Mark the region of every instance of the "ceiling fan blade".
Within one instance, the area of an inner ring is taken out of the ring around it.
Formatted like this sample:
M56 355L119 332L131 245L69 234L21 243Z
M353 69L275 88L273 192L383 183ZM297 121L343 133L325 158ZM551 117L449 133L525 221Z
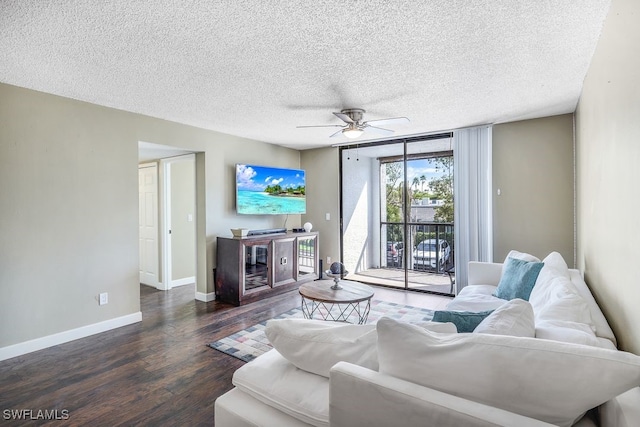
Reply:
M398 124L409 123L409 119L406 117L397 117L395 118L391 118L375 120L371 120L364 123L366 124L378 126L382 126Z
M335 137L341 134L342 134L342 129L338 131L331 135L330 134L330 138Z
M326 127L339 127L341 128L345 126L341 125L308 125L306 126L296 126L296 128L309 128Z
M332 113L343 121L347 123L354 123L354 122L348 115L341 112L334 112Z
M386 129L374 126L368 124L362 129L368 132L375 133L382 135L390 135L394 133L394 131L389 129Z

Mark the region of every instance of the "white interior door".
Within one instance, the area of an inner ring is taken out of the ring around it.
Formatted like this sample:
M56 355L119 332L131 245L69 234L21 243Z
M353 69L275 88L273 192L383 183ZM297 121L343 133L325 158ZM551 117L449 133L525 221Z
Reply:
M140 283L156 287L160 286L158 277L159 269L158 220L158 170L157 166L154 162L153 164L144 164L139 166L139 277Z

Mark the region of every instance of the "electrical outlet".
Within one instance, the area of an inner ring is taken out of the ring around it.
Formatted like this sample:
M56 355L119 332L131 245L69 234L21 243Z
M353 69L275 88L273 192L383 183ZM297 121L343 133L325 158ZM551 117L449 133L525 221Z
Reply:
M332 257L328 256L326 258L327 265L330 265L331 263L331 258Z
M99 296L99 305L106 305L108 302L108 293L104 292L106 293L100 293Z

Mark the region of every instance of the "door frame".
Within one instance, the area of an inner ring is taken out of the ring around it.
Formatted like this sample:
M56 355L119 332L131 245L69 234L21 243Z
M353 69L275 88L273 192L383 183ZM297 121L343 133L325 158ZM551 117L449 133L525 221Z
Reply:
M161 265L162 275L161 286L157 289L167 290L171 289L175 286L183 285L187 283L172 283L172 255L171 216L171 165L180 162L189 161L193 162L195 171L196 163L195 153L184 155L160 159L160 176L159 180L160 186L159 193L161 198L159 211L160 215ZM194 283L197 279L197 233L195 224L197 224L197 210L194 203L193 209L194 235L195 233L196 248L194 248L195 259L194 260ZM194 192L197 191L196 186L196 177L194 172L193 180L194 186Z
M402 144L402 154L397 157L402 160L403 178L403 186L404 192L402 200L404 217L403 218L402 227L405 243L403 270L404 276L404 287L400 288L395 286L390 287L397 289L409 290L415 292L435 293L440 295L440 292L435 292L428 290L417 289L409 287L409 266L406 246L408 241L408 233L410 225L410 211L411 207L407 192L408 183L407 178L407 161L414 155L409 155L407 148L410 144L417 142L423 142L431 140L450 140L450 149L438 151L437 153L450 152L453 156L453 131L446 131L425 135L377 141L365 143L350 143L337 145L338 151L339 173L339 200L340 218L339 223L340 261L344 260L344 243L345 227L343 191L344 182L343 177L344 174L343 155L344 150L356 150L356 160L358 160L358 149L362 149L383 145ZM378 241L375 246L380 247L380 257L383 256L384 251L381 247L380 233L378 233ZM454 266L456 272L459 269L456 263ZM378 229L382 223L378 220ZM376 283L376 285L383 286L387 285ZM382 209L381 203L379 208Z

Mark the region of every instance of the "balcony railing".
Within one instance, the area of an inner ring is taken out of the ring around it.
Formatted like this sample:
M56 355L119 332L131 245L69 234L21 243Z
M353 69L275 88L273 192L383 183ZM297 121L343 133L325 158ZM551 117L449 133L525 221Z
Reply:
M406 232L404 224L392 223L382 223L381 235L382 245L382 257L380 265L389 268L404 268L406 264L410 270L444 274L448 271L452 271L455 264L454 227L452 223L430 222L407 223Z

